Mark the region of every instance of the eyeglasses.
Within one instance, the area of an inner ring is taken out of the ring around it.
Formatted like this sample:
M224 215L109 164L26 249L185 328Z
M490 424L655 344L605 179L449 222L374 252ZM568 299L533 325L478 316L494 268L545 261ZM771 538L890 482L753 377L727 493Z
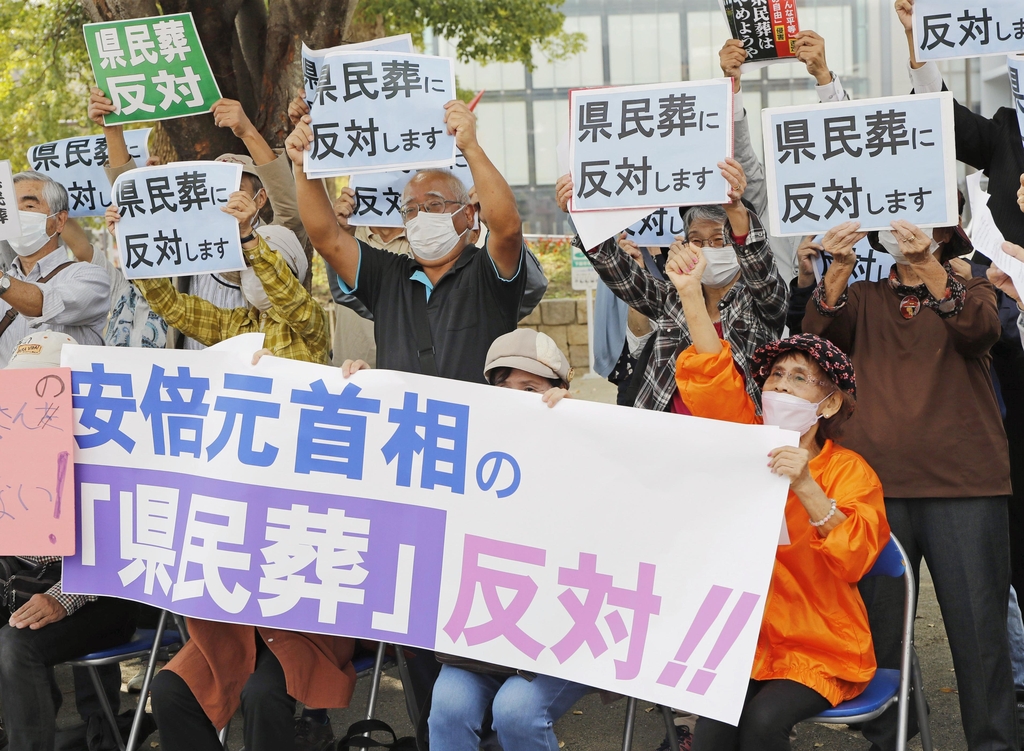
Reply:
M416 216L420 210L430 214L437 214L444 213L446 205L451 204L462 206L461 202L448 200L434 199L424 203L410 203L400 208L399 212L404 222L408 221Z
M818 385L823 387L827 387L831 385L830 383L798 373L792 372L787 372L781 369L773 369L766 380L765 385L771 382L785 381L789 384L799 387L804 387L810 385Z
M705 240L697 238L687 240L688 243L701 248L714 248L721 249L726 245L724 236L717 237Z

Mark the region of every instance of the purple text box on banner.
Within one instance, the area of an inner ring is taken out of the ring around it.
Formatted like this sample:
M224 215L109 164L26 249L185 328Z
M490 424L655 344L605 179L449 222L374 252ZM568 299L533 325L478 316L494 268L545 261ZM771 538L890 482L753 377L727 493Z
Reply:
M434 648L446 515L442 510L376 500L296 491L215 480L178 473L77 464L75 476L79 501L79 555L64 559L64 585L67 592L123 597L196 618L363 638L396 640L404 644Z

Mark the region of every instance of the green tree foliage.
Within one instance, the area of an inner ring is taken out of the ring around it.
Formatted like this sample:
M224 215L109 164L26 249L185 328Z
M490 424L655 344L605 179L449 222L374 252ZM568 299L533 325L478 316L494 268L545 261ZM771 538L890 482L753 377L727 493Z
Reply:
M89 86L93 80L81 28L89 20L77 0L0 0L0 120L3 124L5 136L2 158L9 158L15 171L27 168L26 152L32 145L97 130L85 117L85 107Z

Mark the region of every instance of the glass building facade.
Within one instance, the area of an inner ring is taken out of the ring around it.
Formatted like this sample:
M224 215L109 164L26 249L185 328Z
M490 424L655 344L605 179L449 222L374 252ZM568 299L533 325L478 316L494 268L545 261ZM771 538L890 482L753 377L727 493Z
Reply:
M583 50L572 58L552 63L536 51L533 71L521 64L455 64L460 88L486 92L476 109L480 143L515 190L528 233L562 234L568 231L565 219L554 203L554 185L559 175L558 143L566 138L568 127L568 93L572 88L705 79L722 76L717 54L730 33L718 0L565 0L565 30L582 33L586 39ZM827 62L854 99L910 93L906 39L889 0L800 0L798 7L800 28L814 30L825 38ZM756 151L761 152L760 114L761 108L816 102L815 83L798 61L772 65L743 76L743 96ZM941 63L946 83L960 102L987 115L1009 100L1009 86L1001 57ZM454 56L455 44L440 38L426 40L434 54Z

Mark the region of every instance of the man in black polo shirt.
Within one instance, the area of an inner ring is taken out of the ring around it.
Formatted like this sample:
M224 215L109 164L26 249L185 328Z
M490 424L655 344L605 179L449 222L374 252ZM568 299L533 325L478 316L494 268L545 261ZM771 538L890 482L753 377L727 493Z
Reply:
M364 303L374 316L378 367L483 383L483 367L488 347L498 336L515 330L526 281L523 259L522 224L512 190L477 142L474 116L463 101L455 100L445 104L443 119L471 169L482 216L490 231L484 249L468 243L476 212L461 181L447 170L424 170L416 174L403 191L401 211L414 258L380 250L358 241L339 226L323 182L306 178L301 165L314 140L309 115L303 117L286 141L287 154L294 161L300 215L313 246L338 275L346 290ZM429 337L418 313L426 310Z

